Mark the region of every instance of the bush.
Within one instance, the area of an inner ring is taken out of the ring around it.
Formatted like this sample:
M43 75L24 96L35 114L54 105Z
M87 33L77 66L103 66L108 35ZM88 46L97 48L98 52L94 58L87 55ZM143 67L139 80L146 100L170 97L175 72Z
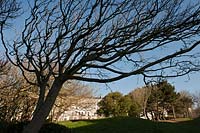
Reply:
M20 133L22 132L24 127L28 124L28 122L24 122L12 123L0 122L0 133ZM57 124L53 123L46 123L48 124L44 124L39 132L40 133L69 133L70 131L69 129L62 125Z
M28 122L11 122L13 123L3 122L1 120L0 125L0 133L21 133L24 127L24 126L28 124Z
M65 127L65 126L53 123L49 123L44 125L43 126L40 131L39 133L69 133L70 131L70 129Z
M28 123L29 122L19 122L17 123L11 123L7 126L6 131L6 133L21 133L23 129Z

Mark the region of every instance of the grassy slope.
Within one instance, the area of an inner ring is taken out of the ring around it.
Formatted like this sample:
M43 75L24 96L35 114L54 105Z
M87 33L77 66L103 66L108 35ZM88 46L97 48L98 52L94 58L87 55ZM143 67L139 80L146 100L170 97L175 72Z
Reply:
M123 117L119 118L113 118L94 120L83 121L71 122L61 122L61 124L71 128L73 133L123 133L121 132L128 133L199 133L200 131L200 119L189 121L177 123L152 122L152 121L145 120L133 118Z

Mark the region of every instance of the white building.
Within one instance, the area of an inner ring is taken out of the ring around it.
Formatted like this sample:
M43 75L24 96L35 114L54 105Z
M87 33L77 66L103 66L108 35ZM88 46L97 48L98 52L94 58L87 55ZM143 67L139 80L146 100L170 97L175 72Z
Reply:
M77 104L71 106L58 117L57 121L75 120L86 119L95 119L99 118L97 114L98 106L98 102L102 99L98 98L83 98L85 99L81 99Z

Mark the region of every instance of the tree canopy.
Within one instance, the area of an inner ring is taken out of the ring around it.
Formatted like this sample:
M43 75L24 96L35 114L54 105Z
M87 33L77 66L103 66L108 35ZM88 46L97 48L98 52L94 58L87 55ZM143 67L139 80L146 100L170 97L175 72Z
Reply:
M173 108L174 104L179 97L178 93L175 91L175 87L173 86L165 80L163 81L159 81L161 82L152 85L151 89L151 93L147 101L147 106L146 111L154 113L153 118L154 119L158 120L161 119L165 119L164 112L167 111L171 110L172 107ZM173 113L175 113L174 111ZM175 114L174 115L175 117Z
M184 75L190 72L199 70L199 62L198 60L199 54L195 53L191 54L190 52L199 46L200 20L200 5L198 1L188 3L188 0L128 0L124 1L118 0L63 0L56 1L52 0L34 0L32 6L30 3L30 12L27 11L28 16L24 21L24 26L17 39L11 41L7 41L3 31L3 23L1 23L1 37L2 43L6 51L6 55L13 64L21 69L23 75L30 84L34 84L38 86L40 92L37 106L32 120L24 132L37 132L48 115L64 82L71 80L78 80L92 82L98 82L103 83L115 81L133 75L143 75L144 79L154 77L175 77ZM26 73L32 73L37 78L37 82L32 82ZM46 87L49 90L47 95L45 95ZM48 84L50 79L53 80L52 84Z
M135 101L131 100L130 96L128 95L123 96L120 92L112 92L108 94L98 103L99 109L98 108L97 112L99 115L103 115L107 117L127 116L131 116L138 117L141 112L139 111L141 111L139 106Z

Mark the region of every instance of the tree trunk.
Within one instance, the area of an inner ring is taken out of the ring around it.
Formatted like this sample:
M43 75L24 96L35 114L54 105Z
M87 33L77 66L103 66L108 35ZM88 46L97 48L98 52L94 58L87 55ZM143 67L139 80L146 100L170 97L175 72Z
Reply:
M162 115L162 119L165 120L165 107L163 105Z
M155 120L155 116L154 115L156 114L151 111L150 113L151 113L152 118L153 122Z
M50 112L55 102L56 98L58 95L63 83L61 81L57 80L55 80L50 90L49 91L49 92L44 103L42 104L34 115L32 119L28 125L24 128L23 133L38 133L40 129L44 123Z
M174 119L176 119L176 115L174 106L172 104L172 108L173 114Z
M150 120L149 115L148 117L148 113L149 112L145 111L145 115L148 120Z
M160 119L159 120L160 116L159 110L159 106L158 103L159 105L158 100L156 100L156 105L157 103L156 108L156 114L155 112L156 116L156 120L159 121Z
M44 85L41 85L39 88L39 96L36 107L33 113L33 117L36 113L40 108L44 102L45 100L45 93L46 85L42 84Z
M145 106L143 109L143 113L146 118L148 119L146 111L146 110Z
M186 117L189 118L189 114L188 107L186 109Z

